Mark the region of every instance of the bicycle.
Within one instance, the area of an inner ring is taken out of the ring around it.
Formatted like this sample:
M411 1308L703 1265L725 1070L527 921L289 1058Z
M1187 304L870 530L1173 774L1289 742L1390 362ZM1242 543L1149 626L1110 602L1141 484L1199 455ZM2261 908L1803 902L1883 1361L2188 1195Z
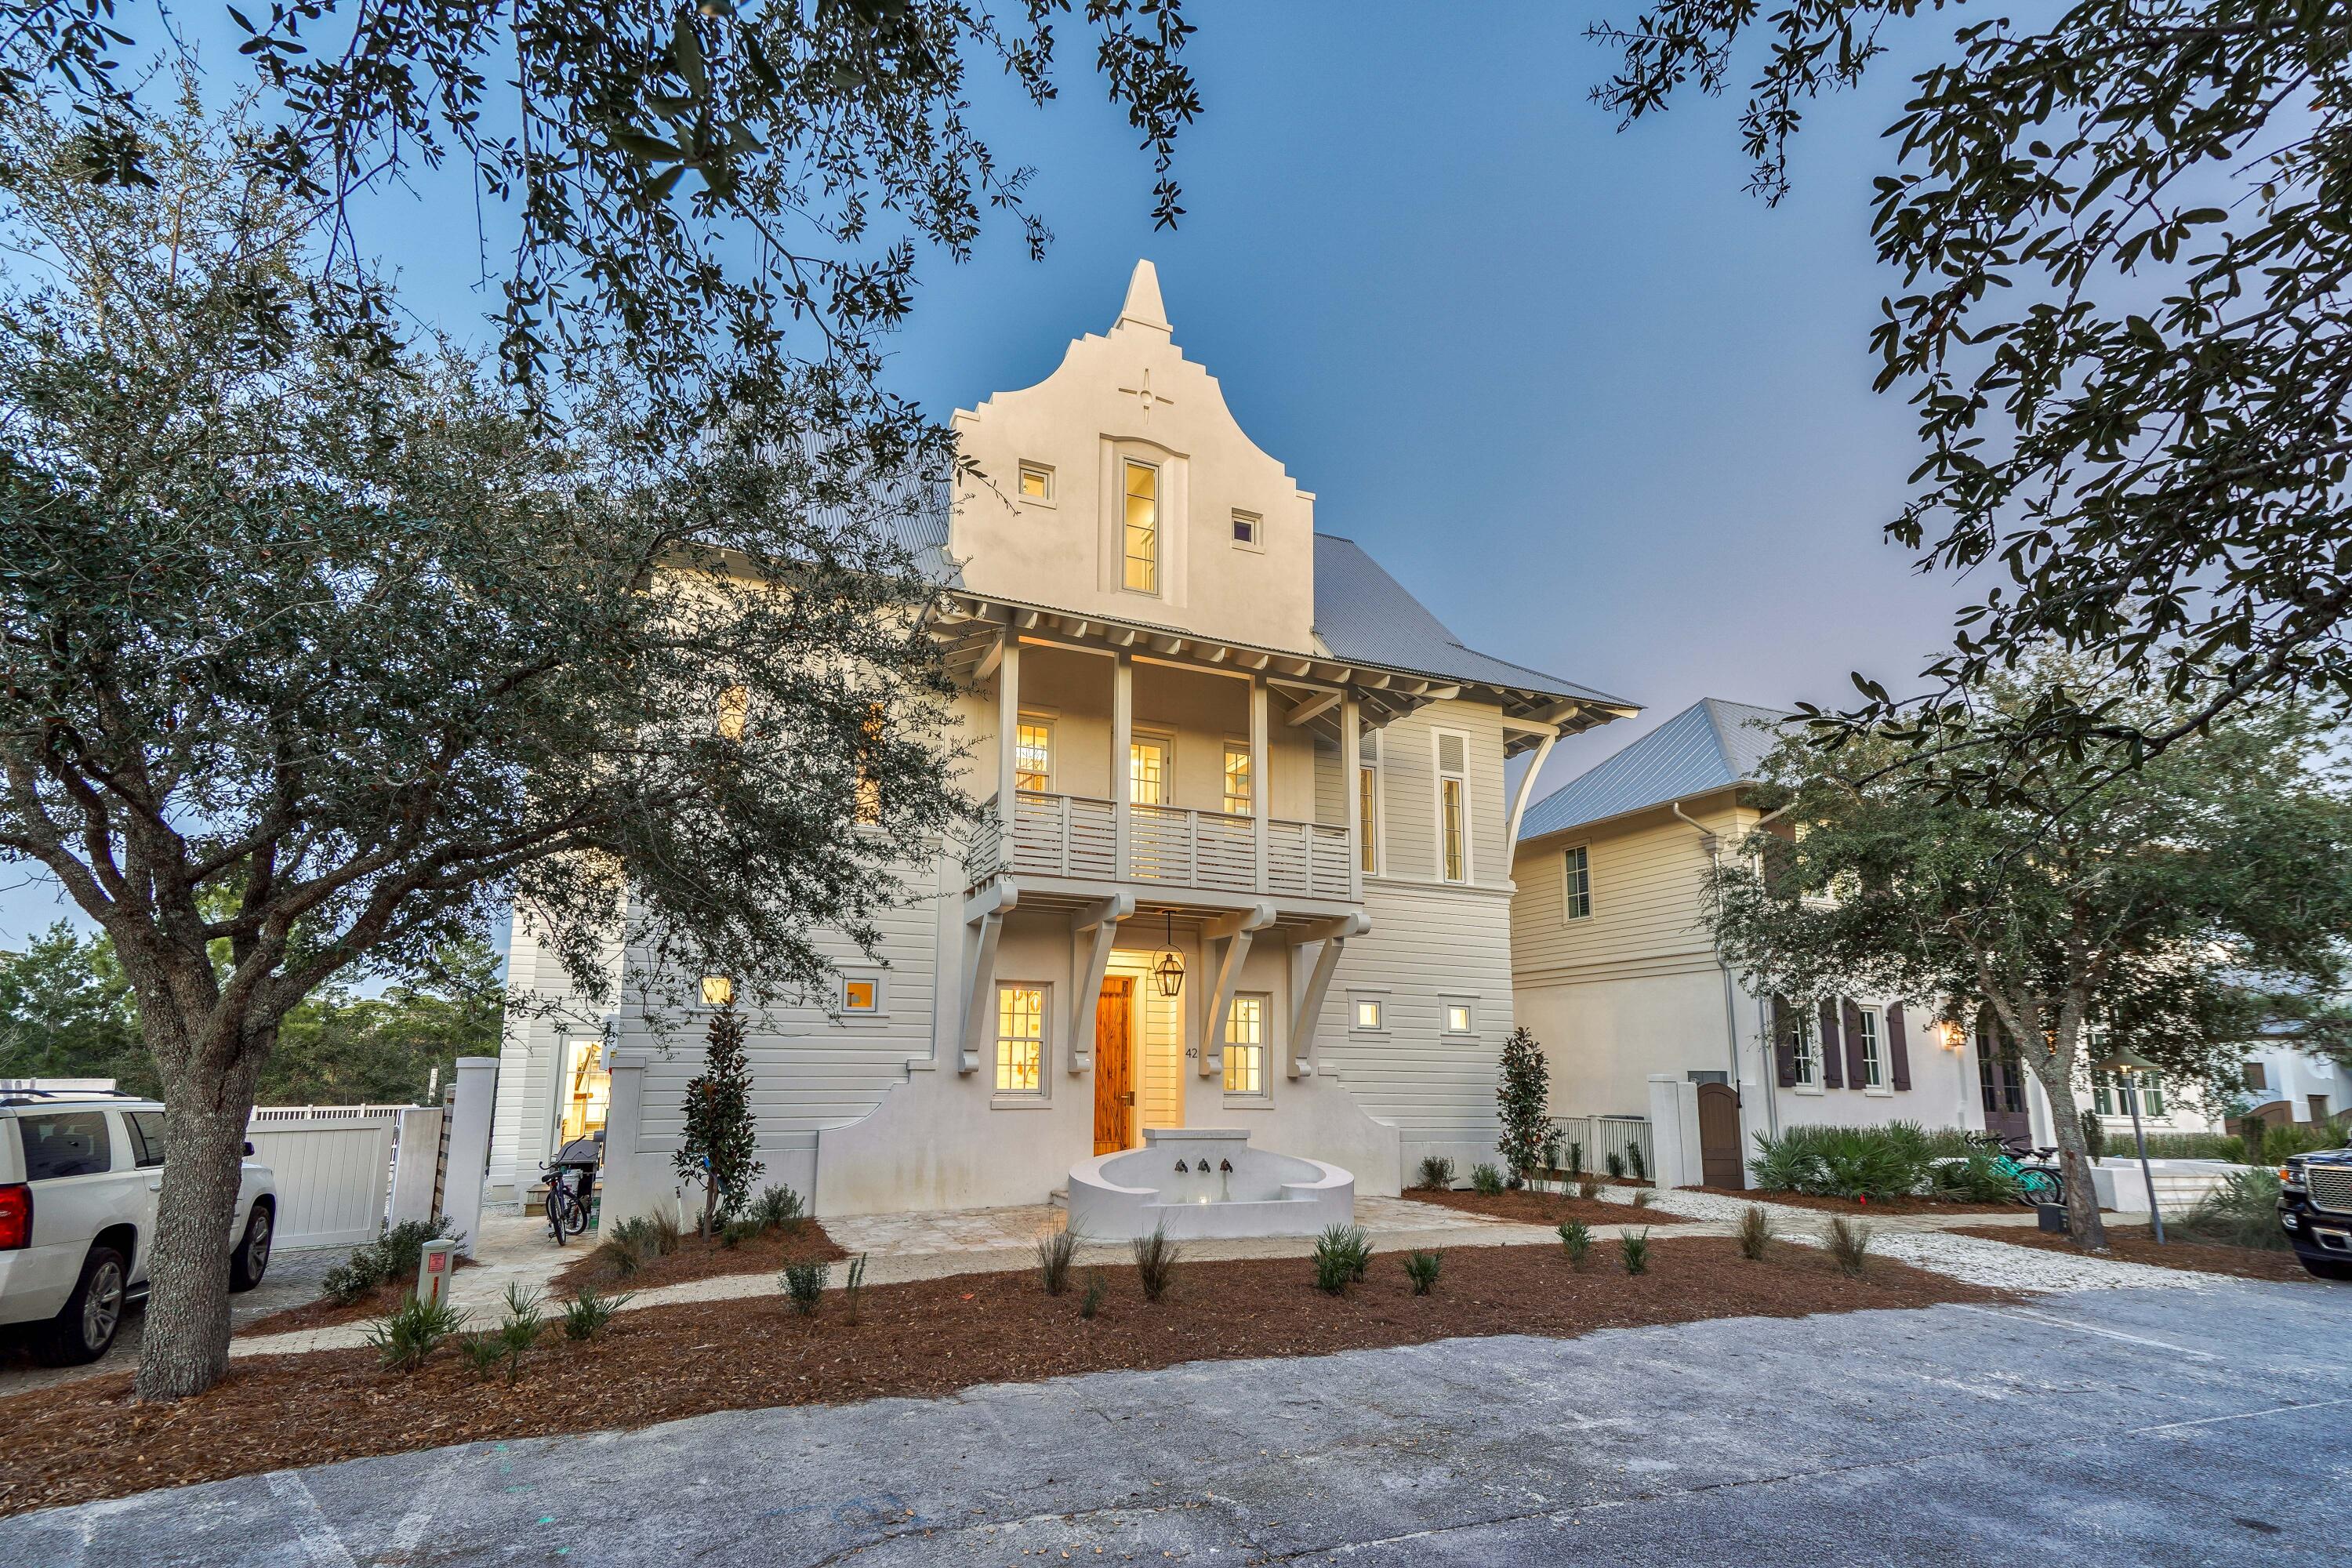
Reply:
M2061 1172L2050 1158L2057 1152L2055 1147L2036 1147L2022 1140L2013 1141L1991 1133L1969 1134L1968 1142L1991 1153L1993 1167L2017 1183L2018 1201L2029 1206L2064 1204L2064 1182Z
M564 1246L567 1237L583 1235L589 1225L588 1195L594 1183L595 1165L560 1162L540 1166L543 1172L551 1172L545 1203L547 1224L557 1246Z

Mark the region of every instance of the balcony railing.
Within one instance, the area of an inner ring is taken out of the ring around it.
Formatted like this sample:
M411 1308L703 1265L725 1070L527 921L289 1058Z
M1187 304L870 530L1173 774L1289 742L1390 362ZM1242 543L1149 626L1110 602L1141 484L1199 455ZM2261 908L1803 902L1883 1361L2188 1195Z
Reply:
M1354 847L1346 827L1273 819L1265 821L1265 879L1257 879L1257 820L1251 816L1164 806L1130 805L1128 880L1213 890L1346 900L1350 894ZM968 852L967 868L975 882L1009 871L1102 881L1117 880L1117 805L1109 800L1023 791L1017 797L1009 856L992 798L989 818Z

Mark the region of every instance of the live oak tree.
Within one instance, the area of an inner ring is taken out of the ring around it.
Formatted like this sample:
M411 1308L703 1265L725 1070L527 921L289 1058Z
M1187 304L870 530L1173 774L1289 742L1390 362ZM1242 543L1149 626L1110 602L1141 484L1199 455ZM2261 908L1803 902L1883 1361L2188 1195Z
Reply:
M1910 0L1793 0L1769 12L1744 0L1656 0L1633 23L1593 29L1623 58L1594 98L1631 121L1661 111L1685 87L1717 94L1742 75L1750 81L1738 121L1759 192L1775 200L1790 186L1790 146L1813 98L1856 85L1895 39L1927 58L1889 133L1893 166L1875 182L1873 228L1880 257L1903 277L1874 333L1881 387L1909 397L1925 448L1911 497L1886 531L1928 566L1993 569L1916 704L1858 676L1867 700L1848 722L1915 743L1938 790L1994 798L2021 770L2060 763L2097 779L2187 737L2229 709L2290 697L2352 698L2352 499L2345 485L2352 421L2352 22L2342 6L2273 0L2087 0L2017 16ZM1970 695L2021 657L2053 642L2124 673L2095 700L2063 687L1995 717ZM1922 34L1961 16L1948 46Z
M131 992L169 1114L140 1396L170 1399L205 1389L226 1369L227 1252L241 1141L256 1089L294 1009L334 982L415 973L511 901L591 999L611 995L616 952L650 1006L719 972L757 996L812 989L828 974L819 927L871 946L878 912L908 895L893 868L927 862L961 812L942 731L946 686L922 623L929 592L894 542L910 486L830 481L858 469L731 426L675 424L620 366L571 421L554 426L463 353L352 337L352 301L392 297L363 268L322 257L316 213L251 161L250 126L207 122L190 99L142 122L141 180L89 183L106 136L35 100L0 107L0 858L38 865L103 929Z
M1893 766L1909 742L1867 734L1832 752L1792 739L1775 752L1759 803L1777 816L1712 877L1717 897L1707 923L1748 986L1803 1009L1826 995L1862 994L1917 998L1973 1026L1986 1006L2049 1096L2066 1185L2071 1235L2083 1247L2104 1247L2075 1095L2094 1046L2125 1045L2189 1081L2231 1083L2246 1041L2270 1022L2325 1010L2346 980L2346 937L2352 934L2352 795L2331 754L2334 733L2307 705L2275 704L2226 719L2078 799L2069 775L2004 780L2000 805L1934 797ZM2100 683L2042 659L1985 691L1995 724L2062 680L2097 694ZM2124 708L2135 723L2161 727L2168 715L2137 702ZM2074 799L2063 813L2040 796L2054 789Z

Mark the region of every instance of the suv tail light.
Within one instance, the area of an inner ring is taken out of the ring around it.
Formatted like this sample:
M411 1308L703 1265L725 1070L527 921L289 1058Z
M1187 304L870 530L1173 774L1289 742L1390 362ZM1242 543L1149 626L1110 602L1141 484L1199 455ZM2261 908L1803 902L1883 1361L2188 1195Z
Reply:
M0 1184L0 1250L24 1249L30 1246L33 1208L31 1187L25 1184Z

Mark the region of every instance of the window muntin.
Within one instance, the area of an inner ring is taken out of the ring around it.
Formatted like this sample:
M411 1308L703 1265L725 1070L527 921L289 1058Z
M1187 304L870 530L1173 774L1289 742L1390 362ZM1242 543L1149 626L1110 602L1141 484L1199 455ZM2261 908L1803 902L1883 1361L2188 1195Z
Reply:
M1021 498L1031 500L1048 501L1053 500L1054 469L1046 465L1024 461L1019 466L1018 489Z
M733 1005L736 993L734 982L731 977L719 975L708 975L701 977L699 989L702 1002L707 1006L726 1007Z
M1248 743L1228 741L1224 743L1223 761L1223 809L1227 815L1250 816L1254 808L1252 752Z
M1171 743L1163 738L1137 736L1130 743L1130 802L1135 805L1159 806L1172 805L1170 779Z
M102 1110L26 1110L16 1119L22 1142L26 1181L34 1182L103 1173L110 1169L111 1145L107 1118Z
M2153 1072L2122 1075L2107 1072L2094 1072L2095 1107L2100 1115L2129 1115L2136 1098L2142 1118L2160 1118L2166 1114L2161 1073Z
M998 1095L1038 1097L1044 1094L1044 1056L1045 1005L1045 987L1025 984L1002 984L997 987L998 1022L993 1089Z
M1353 1004L1353 1027L1358 1030L1377 1031L1384 1028L1383 1020L1384 1005L1381 1000L1370 998L1359 998Z
M1160 470L1150 465L1128 459L1124 465L1124 586L1130 591L1150 594L1159 593Z
M1267 1093L1267 1018L1270 999L1263 994L1242 994L1233 997L1226 1025L1224 1052L1224 1089L1227 1095L1262 1097Z
M1564 891L1564 918L1570 921L1589 918L1591 913L1591 885L1588 847L1580 845L1567 849L1563 857Z
M1364 874L1378 874L1381 841L1380 820L1381 795L1379 773L1378 736L1364 735L1360 742L1359 796L1360 868Z
M1885 1058L1883 1044L1885 1030L1883 1011L1876 1007L1860 1007L1856 1009L1858 1040L1862 1051L1864 1069L1863 1088L1871 1089L1885 1088Z
M1053 785L1053 761L1054 735L1052 723L1045 720L1024 718L1017 722L1015 743L1015 790L1035 793L1050 793Z

